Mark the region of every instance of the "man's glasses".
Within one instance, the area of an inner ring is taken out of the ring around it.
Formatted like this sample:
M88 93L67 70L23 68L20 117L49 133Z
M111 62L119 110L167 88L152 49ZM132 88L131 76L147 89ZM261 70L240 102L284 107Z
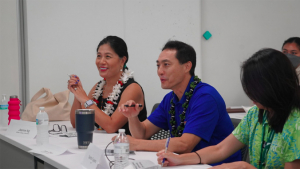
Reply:
M48 131L49 134L55 135L59 134L63 134L67 133L67 127L64 125L59 126L58 124L54 124L53 127L53 129Z

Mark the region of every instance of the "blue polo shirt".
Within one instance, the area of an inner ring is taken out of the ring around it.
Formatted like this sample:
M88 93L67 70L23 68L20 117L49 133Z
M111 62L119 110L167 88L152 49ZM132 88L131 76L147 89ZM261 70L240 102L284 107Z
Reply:
M228 114L226 110L225 102L221 96L216 89L209 85L201 82L195 87L193 95L190 100L186 113L185 123L185 127L182 133L190 133L195 135L201 138L201 140L195 147L192 151L196 151L205 147L218 144L233 132L234 127ZM149 121L155 125L165 130L171 130L170 117L169 111L171 106L170 102L172 98L175 106L175 112L176 128L180 123L180 119L179 115L183 112L182 104L186 101L186 97L187 96L183 95L180 101L177 97L172 91L166 95L157 108L148 118ZM214 165L219 165L217 164L232 162L241 160L241 155L240 150L225 160L219 163L211 164ZM190 89L190 83L194 80L194 75L190 80L189 84L185 91L187 93Z

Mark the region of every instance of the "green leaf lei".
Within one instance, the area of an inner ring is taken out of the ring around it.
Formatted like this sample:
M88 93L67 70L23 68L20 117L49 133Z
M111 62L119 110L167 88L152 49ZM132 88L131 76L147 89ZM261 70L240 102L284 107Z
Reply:
M171 103L171 107L169 113L171 115L170 122L172 128L171 129L171 134L175 137L179 137L181 136L185 126L185 123L184 123L186 111L188 107L191 96L192 97L194 90L194 89L197 85L197 84L201 82L201 78L200 80L197 75L196 77L195 75L194 80L194 81L190 83L190 88L189 92L185 92L186 97L186 101L185 102L182 106L183 108L183 112L179 115L180 117L180 121L181 121L176 130L175 112L175 107L173 101L173 97L170 102Z

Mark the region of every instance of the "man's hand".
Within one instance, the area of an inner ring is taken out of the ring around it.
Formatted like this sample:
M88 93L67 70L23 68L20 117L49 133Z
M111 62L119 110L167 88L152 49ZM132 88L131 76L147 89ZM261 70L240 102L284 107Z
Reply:
M132 100L127 101L124 105L123 103L119 108L119 112L121 112L125 117L130 118L138 116L139 113L142 109L143 108L138 106L140 105L138 104L134 101ZM134 107L129 107L133 105L134 105L136 106ZM128 107L124 106L126 105L130 106Z
M127 140L128 138L130 150L135 151L137 150L137 146L139 141L139 139L136 139L128 135L127 136ZM112 138L113 143L114 141L117 136L115 136L113 137Z

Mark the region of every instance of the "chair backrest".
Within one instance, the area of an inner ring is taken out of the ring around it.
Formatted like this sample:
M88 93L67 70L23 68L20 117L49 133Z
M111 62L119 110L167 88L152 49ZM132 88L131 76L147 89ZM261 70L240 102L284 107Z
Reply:
M240 122L240 119L237 119L231 118L232 123L235 129L237 127Z
M156 103L156 105L155 103L152 109L151 113L158 107L160 103Z
M247 162L250 163L249 154L249 149L247 145L245 145L241 150L242 156L242 160ZM234 128L236 128L240 122L240 119L234 119L232 118L231 120L233 124Z
M150 139L153 140L158 140L165 139L169 137L170 137L170 132L169 130L167 131L163 129L160 130L160 131L152 136L151 137ZM159 103L155 103L153 107L151 113L159 106Z
M150 139L153 140L158 140L165 139L169 137L170 137L170 131L169 130L167 131L163 129L162 128L159 132L153 135L152 135Z
M249 154L249 149L247 145L246 145L241 149L242 157L242 161L244 161L250 163Z

